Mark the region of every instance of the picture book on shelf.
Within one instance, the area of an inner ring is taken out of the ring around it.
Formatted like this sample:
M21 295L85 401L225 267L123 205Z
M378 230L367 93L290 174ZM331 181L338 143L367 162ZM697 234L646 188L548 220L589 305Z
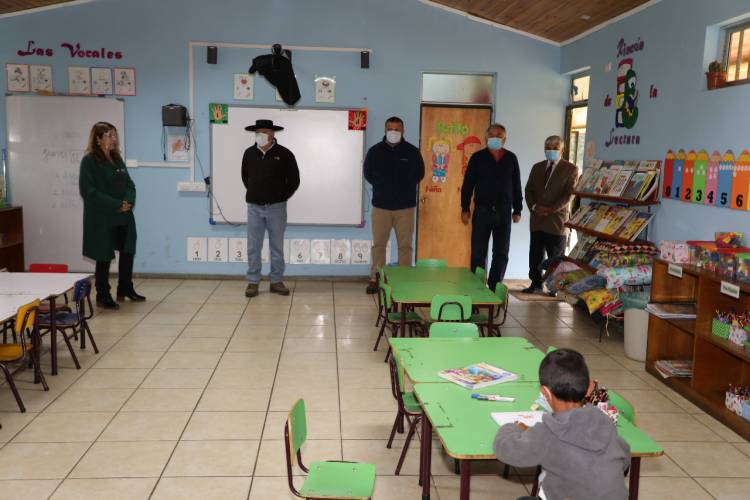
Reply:
M650 221L654 214L651 214L643 212L638 212L633 218L616 233L616 236L632 241L636 239L637 237L647 225Z
M621 197L624 191L627 186L630 179L634 172L633 168L627 166L622 168L612 181L611 186L607 194L614 197Z
M515 380L518 378L516 374L493 366L486 363L477 363L461 368L445 370L438 373L440 377L469 389L477 389Z

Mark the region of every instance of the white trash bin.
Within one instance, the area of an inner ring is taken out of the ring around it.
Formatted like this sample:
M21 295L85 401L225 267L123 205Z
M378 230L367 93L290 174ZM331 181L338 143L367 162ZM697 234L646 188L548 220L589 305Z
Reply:
M645 310L636 308L629 308L624 311L624 350L626 357L630 358L637 361L646 362L648 332L648 321L649 315Z

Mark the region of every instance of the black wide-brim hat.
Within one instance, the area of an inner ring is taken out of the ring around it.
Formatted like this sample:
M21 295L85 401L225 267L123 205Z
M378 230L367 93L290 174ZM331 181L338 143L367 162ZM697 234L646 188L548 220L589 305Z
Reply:
M284 130L284 128L280 126L274 124L272 120L262 119L256 120L255 125L250 125L244 128L248 131L255 131L259 129L268 129L278 131Z

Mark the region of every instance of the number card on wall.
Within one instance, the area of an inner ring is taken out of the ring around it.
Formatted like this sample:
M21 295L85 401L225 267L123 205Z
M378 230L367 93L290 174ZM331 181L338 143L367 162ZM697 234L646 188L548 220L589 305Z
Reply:
M732 187L732 193L730 203L730 208L741 210L747 210L746 205L746 198L748 191L748 184L750 184L750 153L745 149L741 154L735 163L734 168Z
M332 240L331 251L331 262L334 264L349 264L351 259L351 244L350 240L342 239L344 240Z
M191 262L207 262L207 239L202 237L187 237L187 260Z
M697 153L691 149L687 154L682 150L675 154L669 149L664 164L664 180L662 193L665 198L677 199L682 201L746 211L750 209L747 202L750 195L750 152L744 149L737 159L731 149L722 155L716 150L709 156L705 150L701 150Z
M230 262L247 263L246 247L247 249L247 240L244 238L229 238L229 258Z
M331 264L331 239L326 239L324 240L311 240L311 262L314 264Z
M371 244L371 240L352 240L351 242L352 248L351 264L370 264Z
M310 264L310 240L304 239L291 239L291 248L290 263L295 264Z
M208 249L209 247L208 258L209 262L228 262L228 238L219 238L215 237L208 239Z

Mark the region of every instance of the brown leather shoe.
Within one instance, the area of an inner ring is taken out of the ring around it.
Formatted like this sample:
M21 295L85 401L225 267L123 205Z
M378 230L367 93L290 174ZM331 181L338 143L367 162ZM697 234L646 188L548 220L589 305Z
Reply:
M378 291L378 286L376 281L370 281L366 289L366 293L369 294L376 294Z
M285 296L289 295L290 293L289 289L285 286L283 282L278 282L276 283L271 283L270 288L270 292L273 293Z
M245 291L245 296L249 298L251 298L257 296L258 294L259 289L258 284L248 283L248 284Z

